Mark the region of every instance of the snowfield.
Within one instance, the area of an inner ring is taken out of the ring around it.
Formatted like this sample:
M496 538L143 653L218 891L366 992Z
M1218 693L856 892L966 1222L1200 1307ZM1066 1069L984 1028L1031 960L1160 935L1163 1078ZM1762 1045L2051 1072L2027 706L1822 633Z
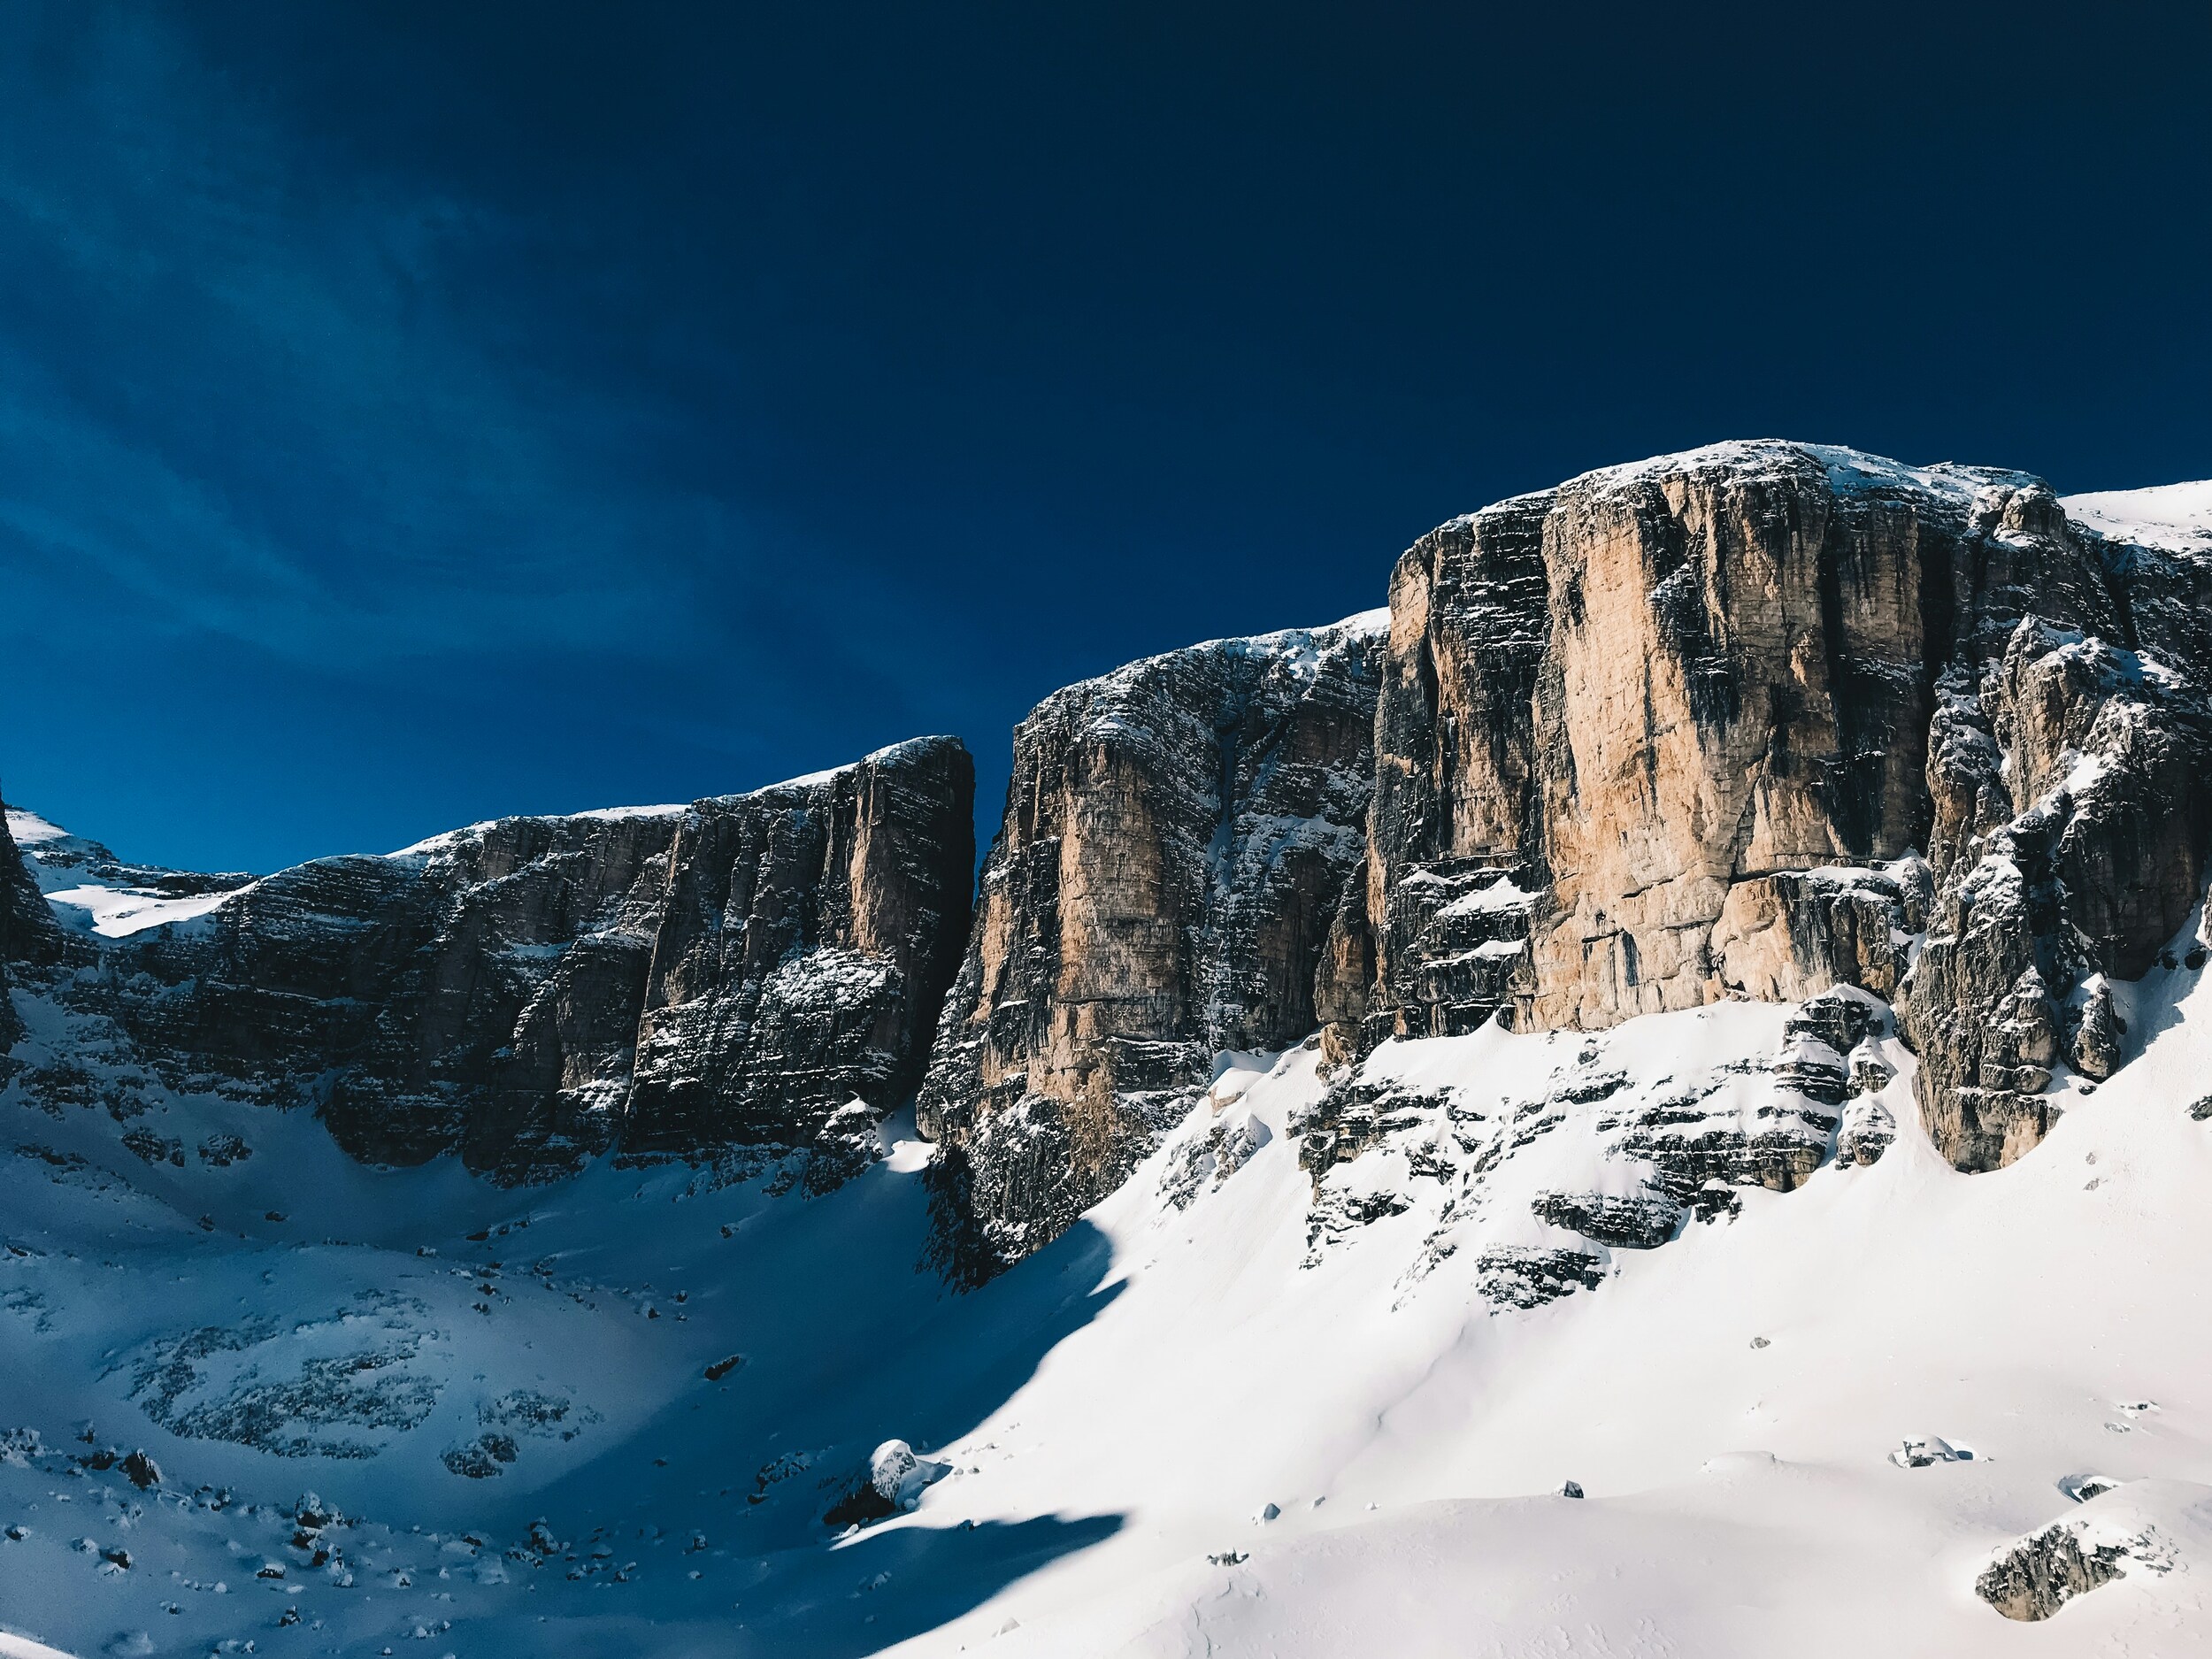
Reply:
M923 1271L930 1148L894 1120L879 1162L835 1192L809 1199L775 1163L603 1162L560 1187L501 1190L447 1163L402 1171L352 1164L311 1118L173 1091L132 1067L91 1018L18 987L27 1038L0 1113L0 1654L209 1654L925 1655L2183 1655L2212 1650L2212 1333L2199 1285L2212 1225L2212 985L2182 967L2125 987L2131 1063L2101 1087L2061 1074L2065 1114L2045 1145L1994 1175L1955 1172L1918 1130L1906 1054L1882 1006L1863 996L1834 1042L1836 1010L1734 1002L1586 1034L1477 1035L1386 1045L1357 1074L1320 1079L1315 1049L1225 1056L1210 1095L1128 1183L1056 1244L966 1296ZM1763 1169L1767 1186L1709 1178L1720 1167Z

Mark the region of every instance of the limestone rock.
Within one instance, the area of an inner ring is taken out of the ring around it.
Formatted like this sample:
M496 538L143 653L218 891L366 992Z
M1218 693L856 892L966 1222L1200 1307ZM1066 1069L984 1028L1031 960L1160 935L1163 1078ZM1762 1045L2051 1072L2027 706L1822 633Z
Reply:
M2208 822L2204 687L2212 670L2212 564L2189 549L2117 546L2071 522L2046 484L2026 474L1961 466L1912 467L1823 445L1732 443L1592 473L1441 526L1399 561L1379 713L1365 910L1376 965L1362 1018L1361 1041L1465 1031L1498 1013L1522 1029L1588 1028L1731 995L1795 1001L1841 985L1895 1000L1923 1063L1917 1085L1923 1120L1961 1168L1991 1168L2033 1145L2047 1127L2050 1070L2077 1041L2076 991L2093 974L2139 975L2198 901ZM1334 994L1332 1059L1357 996Z
M951 1464L919 1457L906 1441L896 1439L883 1442L872 1452L866 1466L825 1515L825 1523L833 1526L863 1525L916 1509L926 1488L951 1472Z
M1581 1250L1501 1244L1486 1248L1477 1258L1476 1286L1494 1310L1529 1310L1564 1297L1578 1288L1594 1290L1603 1282L1604 1270L1601 1258Z
M71 956L71 942L56 923L8 826L4 803L0 802L0 1083L5 1082L7 1055L24 1029L11 996L12 976L50 967Z
M2200 895L2208 803L2200 779L2211 752L2197 695L2178 671L2081 632L2031 615L2018 621L1970 698L1955 674L1930 780L1939 815L1934 858L1939 890L1928 938L1901 1004L1908 1033L1922 1056L1919 1088L1924 1118L1944 1152L1963 1169L1994 1168L2021 1155L2047 1130L2050 1107L2040 1095L2063 1051L2085 1056L2085 1075L2108 1075L2120 1057L2108 1001L2085 1048L2077 1048L2070 995L2096 974L2138 978L2185 921Z
M2069 1601L2137 1572L2155 1577L2174 1571L2180 1555L2169 1538L2142 1511L2110 1494L2123 1484L2094 1478L2075 1490L2085 1508L2000 1548L1975 1582L1976 1594L2006 1618L2039 1622L2056 1616Z
M936 1141L937 1256L957 1281L972 1282L1060 1235L1082 1210L1117 1187L1206 1088L1216 1052L1287 1048L1323 1020L1345 1021L1348 976L1322 972L1325 956L1356 973L1363 960L1356 928L1335 929L1363 862L1381 618L1374 616L1329 627L1209 643L1147 660L1055 694L1018 726L1004 820L985 868L970 948L946 1004L918 1111L923 1133Z
M1870 1166L1879 1160L1894 1141L1897 1129L1893 1115L1879 1100L1860 1097L1847 1108L1838 1132L1835 1162L1844 1168Z
M1364 1022L1364 1039L1454 1034L1477 1028L1527 987L1526 936L1539 892L1529 878L1542 856L1534 703L1549 627L1542 534L1554 499L1548 493L1515 498L1446 525L1420 540L1399 561L1391 577L1391 626L1376 718L1375 787L1366 873L1367 918L1375 935L1376 987Z
M1613 1248L1652 1249L1669 1242L1676 1235L1688 1212L1665 1193L1655 1192L1640 1195L1548 1193L1540 1194L1531 1208L1539 1218Z
M113 941L98 953L105 971L67 995L118 1021L144 1059L175 1084L318 1109L340 1144L357 1159L402 1165L457 1152L470 1167L508 1183L555 1178L607 1148L687 1153L733 1145L813 1154L810 1177L829 1179L872 1146L874 1121L918 1086L929 1033L965 932L972 848L972 764L956 739L924 739L807 780L680 808L503 819L439 836L396 855L323 859L252 882L203 917Z
M1356 882L1348 886L1330 925L1315 976L1314 1013L1321 1030L1324 1064L1333 1068L1355 1057L1360 1050L1362 1030L1371 1005L1370 989L1376 973L1373 936L1367 921L1364 887Z
M2098 1082L2108 1079L2123 1062L2121 1042L2127 1027L2115 1010L2109 982L2099 974L2092 982L2069 1055L2075 1070Z
M1916 476L1852 453L1791 444L1732 445L1587 475L1562 488L1543 538L1552 596L1551 638L1537 717L1546 767L1544 842L1559 919L1538 938L1530 1012L1536 1025L1603 1025L1635 1013L1694 1005L1714 995L1710 941L1734 883L1781 872L1898 859L1924 838L1928 812L1919 773L1932 693L1929 658L1944 646L1949 595L1933 580L1961 522L1968 490L2007 477L1936 468ZM1814 960L1844 954L1806 946Z
M918 1087L941 998L960 962L973 858L972 762L956 740L905 744L820 780L697 805L685 816L669 855L669 882L645 982L636 1078L626 1142L656 1149L726 1143L825 1144L838 1110L856 1098L869 1108L867 1125Z
M1910 936L1924 930L1929 895L1927 866L1916 857L1899 860L1895 872L1845 867L1777 873L1740 880L1731 887L1709 936L1709 958L1721 983L1726 988L1761 1001L1800 1001L1839 986L1857 987L1886 1000L1893 997L1904 974Z

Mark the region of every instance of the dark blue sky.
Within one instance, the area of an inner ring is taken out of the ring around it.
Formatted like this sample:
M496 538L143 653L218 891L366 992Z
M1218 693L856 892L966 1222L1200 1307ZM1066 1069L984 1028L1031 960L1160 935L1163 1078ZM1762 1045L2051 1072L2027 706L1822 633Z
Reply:
M2067 491L2212 475L2212 10L2172 8L1750 7L660 4L96 4L11 7L0 39L0 766L8 794L142 859L262 869L326 851L380 849L496 813L684 798L756 786L924 731L957 731L977 752L994 821L1010 723L1050 688L1139 655L1209 636L1323 621L1378 603L1394 554L1435 520L1597 465L1730 436L1784 435L2039 470Z

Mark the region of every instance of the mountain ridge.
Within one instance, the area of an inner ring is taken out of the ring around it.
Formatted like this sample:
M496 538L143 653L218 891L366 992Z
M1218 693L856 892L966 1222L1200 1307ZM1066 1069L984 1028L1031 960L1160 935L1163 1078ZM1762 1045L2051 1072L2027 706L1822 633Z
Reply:
M2057 496L2034 477L1761 440L1602 469L1444 523L1399 557L1384 612L1166 652L1053 694L1016 730L1013 778L974 904L965 749L925 739L743 797L467 826L383 857L336 857L254 879L153 872L18 813L0 842L1 1373L20 1379L0 1411L0 1621L81 1651L359 1650L442 1638L469 1652L1117 1654L1579 1651L1563 1630L1624 1652L2006 1653L2026 1620L2058 1651L2207 1652L2212 1546L2212 1348L2182 1310L2205 1236L2204 976L2212 488Z

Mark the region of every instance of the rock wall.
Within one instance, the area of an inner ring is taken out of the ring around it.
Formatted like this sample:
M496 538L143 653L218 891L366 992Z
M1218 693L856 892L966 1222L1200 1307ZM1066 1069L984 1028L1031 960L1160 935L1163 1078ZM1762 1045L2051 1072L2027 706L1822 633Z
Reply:
M961 962L974 861L972 764L964 749L949 738L902 746L821 780L695 806L678 827L657 935L643 973L644 1000L629 1139L643 1148L789 1140L822 1145L856 1102L863 1129L918 1087L940 1006Z
M1376 987L1364 1014L1363 1040L1457 1034L1478 1027L1527 986L1525 948L1542 847L1535 701L1550 630L1542 534L1554 502L1548 494L1520 497L1444 526L1416 543L1398 562L1389 584L1391 626L1376 723L1376 784L1364 889L1366 920L1372 931Z
M1348 892L1357 916L1382 628L1379 614L1329 627L1213 642L1147 660L1055 694L1018 726L1005 817L984 871L972 935L943 1014L918 1108L922 1132L939 1141L940 1250L955 1278L973 1280L1048 1242L1123 1180L1207 1087L1217 1052L1291 1047L1335 1011L1346 979L1316 970L1358 955L1341 935Z
M1592 1028L1736 995L1794 1001L1845 984L1896 999L1921 1059L1921 1110L1938 1142L1962 1168L1990 1168L2032 1145L2048 1122L2041 1094L2062 1050L2092 1077L2118 1059L2116 1025L2093 977L2139 973L2197 902L2205 836L2200 697L2208 661L2202 562L2171 550L2121 548L2070 523L2040 480L1989 469L1907 467L1847 450L1769 442L1730 444L1594 473L1448 524L1409 549L1393 575L1365 902L1374 972L1363 1013L1363 1041L1466 1031L1497 1013L1525 1029Z
M2203 774L2212 752L2202 697L2208 665L2196 611L2199 572L2114 547L2069 525L2046 495L1986 510L1996 531L1985 574L2001 599L1986 609L1980 635L1945 670L1929 758L1938 903L1900 1011L1921 1061L1918 1087L1924 1120L1939 1144L1962 1169L1998 1168L2037 1144L2051 1123L2050 1082L2061 1064L2101 1081L2124 1058L2124 1033L2112 1011L2108 979L2139 977L2184 925L2201 895L2208 807ZM2101 588L2070 580L2085 569L2104 575Z
M959 956L972 864L972 763L956 740L926 738L816 777L680 809L502 820L441 836L396 856L325 859L254 882L207 915L108 947L103 982L73 994L108 1002L148 1057L178 1083L319 1108L341 1145L364 1161L405 1164L457 1151L472 1168L512 1182L560 1175L611 1147L687 1151L731 1144L813 1150L838 1166L918 1081L928 1030Z
M1494 1018L1525 1029L1590 1028L1732 996L1797 1002L1853 987L1895 1004L1927 1129L1960 1168L1995 1168L2037 1143L2066 1075L2097 1081L2126 1060L2131 1039L2111 987L2156 961L2199 903L2212 810L2212 541L2138 536L2103 507L2092 530L2026 473L1900 464L1824 446L1754 442L1602 470L1443 525L1399 559L1386 614L1166 654L1055 694L1018 726L1006 809L969 928L972 766L955 740L921 739L832 773L680 810L501 820L383 858L331 858L252 882L134 870L88 842L49 847L97 879L173 897L228 895L205 915L106 945L58 930L11 841L0 849L0 969L110 1015L173 1081L316 1107L357 1157L402 1164L451 1152L504 1180L553 1176L603 1148L804 1148L827 1179L870 1141L880 1113L915 1092L921 1130L936 1139L937 1250L969 1282L1043 1245L1122 1181L1207 1087L1221 1051L1281 1049L1316 1031L1332 1068L1389 1039L1463 1033Z
M67 937L56 922L7 824L4 803L0 803L0 970L11 964L27 966L45 966L62 961L69 953Z
M8 1078L7 1056L24 1029L12 996L12 982L21 978L38 979L46 971L85 954L56 922L8 825L4 803L0 801L0 1085Z
M1542 843L1552 886L1552 916L1536 938L1525 1020L1540 1027L1603 1025L1636 1014L1696 1005L1718 994L1707 943L1734 883L1775 872L1897 858L1924 840L1927 810L1920 777L1931 689L1925 663L1948 647L1940 598L1924 590L1926 544L1941 538L1922 495L1904 488L1873 496L1837 480L1835 465L1801 449L1737 445L1664 464L1594 473L1561 488L1543 534L1551 606L1549 641L1537 701L1537 742L1544 754Z

